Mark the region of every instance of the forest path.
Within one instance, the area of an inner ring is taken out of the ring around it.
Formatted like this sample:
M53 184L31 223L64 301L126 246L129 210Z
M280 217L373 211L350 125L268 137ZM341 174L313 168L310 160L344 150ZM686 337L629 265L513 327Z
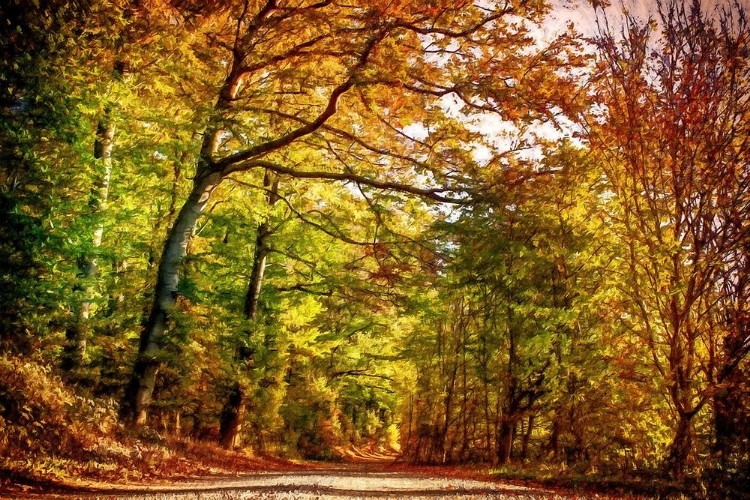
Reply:
M394 470L384 463L372 462L329 465L311 470L255 473L223 478L161 485L143 486L82 492L72 492L30 497L50 499L98 499L139 500L143 499L178 500L199 499L203 500L268 499L304 500L311 499L382 499L419 498L432 499L538 499L567 498L549 490L537 489L490 481L442 476L438 470L434 473Z

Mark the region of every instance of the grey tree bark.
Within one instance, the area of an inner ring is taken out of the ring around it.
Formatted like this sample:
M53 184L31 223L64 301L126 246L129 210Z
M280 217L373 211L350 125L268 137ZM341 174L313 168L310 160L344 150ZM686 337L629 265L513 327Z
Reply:
M220 174L214 173L195 179L191 193L179 213L168 235L159 265L153 305L146 324L141 335L138 357L121 408L121 417L130 423L139 426L146 424L147 410L152 398L157 374L161 363L159 356L162 341L169 327L169 317L176 304L179 294L180 266L185 256L197 222L211 195L222 179Z
M88 324L93 304L94 287L90 283L98 274L98 259L95 251L102 245L104 229L104 222L100 217L107 208L112 168L112 154L114 146L115 128L110 109L106 109L98 123L94 149L95 166L102 170L91 193L91 207L95 215L100 216L92 236L93 253L84 256L81 263L81 270L85 284L83 288L84 297L76 312L76 316L66 330L66 345L64 349L61 365L62 369L73 377L78 377L77 372L85 363L88 340Z

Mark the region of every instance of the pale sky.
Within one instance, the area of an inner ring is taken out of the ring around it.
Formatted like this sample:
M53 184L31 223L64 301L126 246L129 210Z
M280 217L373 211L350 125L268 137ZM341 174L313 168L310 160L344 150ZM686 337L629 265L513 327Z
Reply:
M567 21L573 21L578 31L587 36L594 35L596 30L595 17L595 12L589 0L549 0L555 8L548 23L552 26L562 28ZM633 14L645 21L651 16L657 17L657 0L610 0L611 6L607 12L613 22L620 18L623 7ZM700 0L705 10L711 12L716 6L734 3L734 0ZM750 0L739 0L738 2L750 15ZM692 0L681 0L688 5Z

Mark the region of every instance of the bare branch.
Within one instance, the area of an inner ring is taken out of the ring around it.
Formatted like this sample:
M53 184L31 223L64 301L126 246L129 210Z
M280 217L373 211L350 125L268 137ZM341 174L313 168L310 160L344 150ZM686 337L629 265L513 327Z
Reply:
M412 194L443 203L462 205L472 204L474 202L469 198L462 199L445 196L440 193L455 192L455 190L448 188L420 188L410 185L386 181L380 181L352 173L316 171L301 171L286 167L270 161L262 160L254 160L235 166L238 168L230 168L223 172L224 176L235 172L249 170L253 168L265 168L280 174L296 178L313 179L324 179L351 182L368 186L378 189L390 190Z

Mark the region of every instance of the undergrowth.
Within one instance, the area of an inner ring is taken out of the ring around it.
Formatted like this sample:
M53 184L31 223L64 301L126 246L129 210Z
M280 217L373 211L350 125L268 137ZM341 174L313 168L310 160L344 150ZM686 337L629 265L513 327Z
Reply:
M93 400L76 395L61 379L37 363L3 355L0 359L0 482L6 484L58 484L83 480L109 482L138 481L153 478L182 478L225 473L240 470L292 468L291 463L269 459L258 459L242 453L226 451L213 444L191 442L174 438L164 438L152 432L147 435L138 435L128 431L118 421L116 404L111 401Z
M625 473L621 472L608 474L600 472L586 473L564 467L547 466L527 467L507 466L490 470L489 474L498 479L530 483L553 488L562 488L566 490L583 493L612 495L618 498L655 498L669 500L704 499L717 499L725 497L723 490L708 491L697 479L686 479L681 482L674 481L656 471L646 471Z

